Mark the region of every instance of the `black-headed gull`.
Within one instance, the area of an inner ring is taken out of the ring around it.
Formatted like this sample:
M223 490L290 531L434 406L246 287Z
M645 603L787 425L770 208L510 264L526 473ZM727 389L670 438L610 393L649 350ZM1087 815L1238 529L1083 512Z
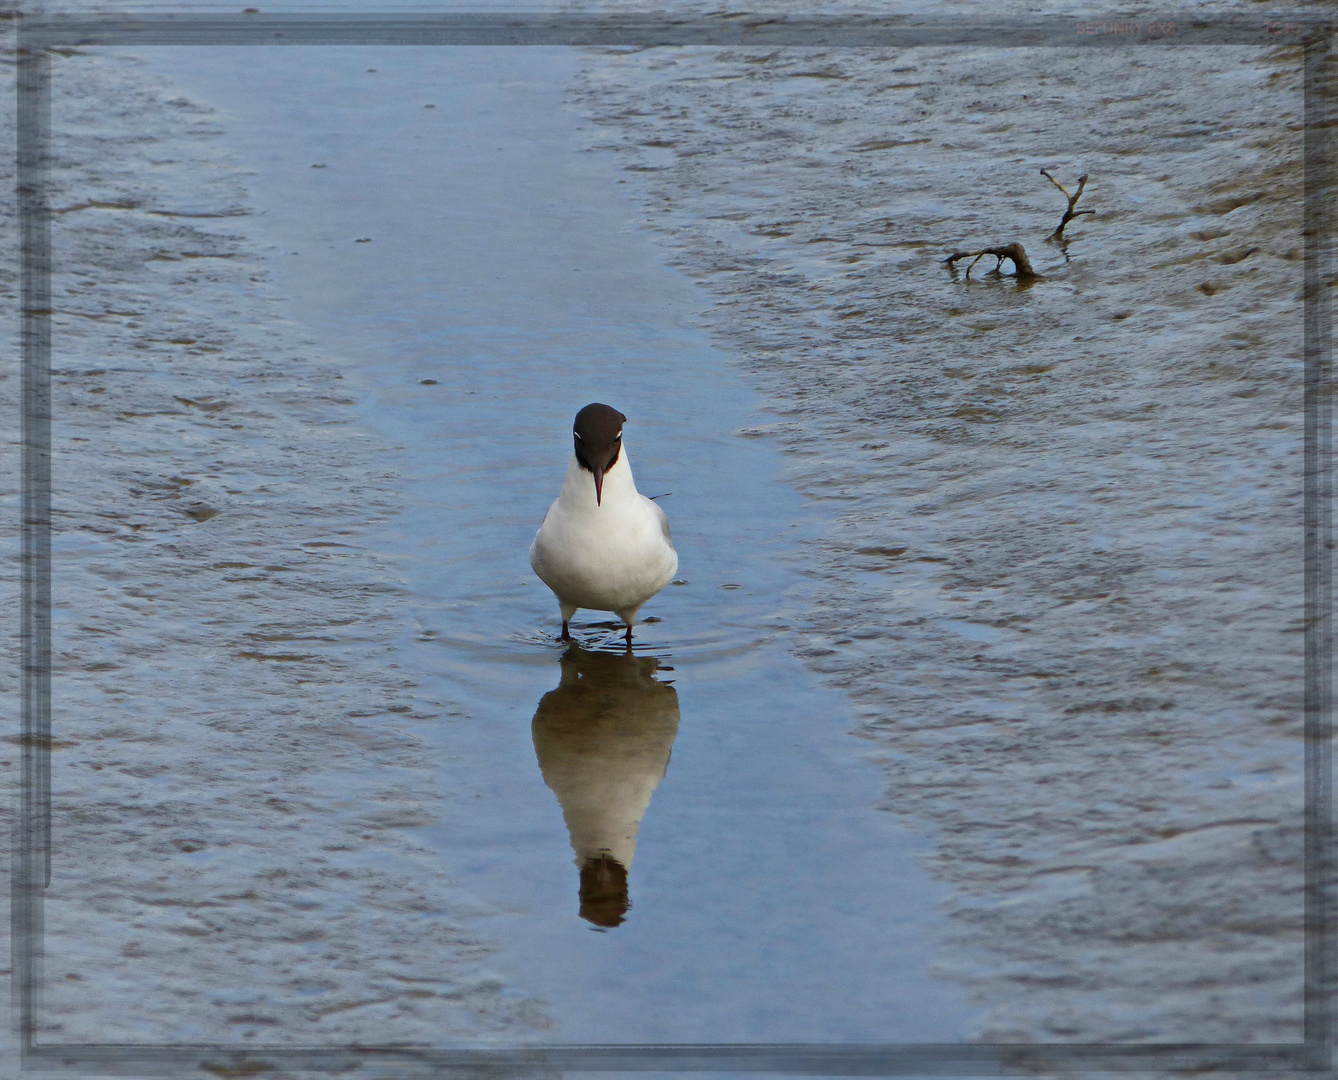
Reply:
M623 441L624 414L606 404L592 403L579 411L574 422L574 452L558 499L551 505L530 549L530 562L536 574L556 595L562 612L562 640L570 640L568 622L579 608L615 612L626 625L626 640L630 648L634 620L639 609L673 579L678 562L666 516L657 504L637 491Z

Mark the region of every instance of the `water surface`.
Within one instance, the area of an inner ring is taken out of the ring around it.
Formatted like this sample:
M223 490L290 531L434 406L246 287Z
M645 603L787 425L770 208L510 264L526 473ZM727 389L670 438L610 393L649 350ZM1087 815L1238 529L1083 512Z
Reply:
M788 649L815 587L794 569L796 551L825 519L778 480L780 463L770 443L749 436L775 424L692 320L706 299L658 259L609 161L587 151L597 136L562 107L560 90L577 60L564 50L309 49L154 50L150 62L223 112L227 144L247 166L287 313L343 359L359 419L380 436L379 455L407 507L377 534L408 590L399 664L446 707L446 719L415 731L439 752L447 806L421 833L484 911L483 933L501 948L488 961L507 992L541 999L553 1026L532 1036L556 1041L955 1040L972 1015L959 989L928 974L942 931L939 888L917 863L928 841L878 809L880 774L862 758L845 699L816 685ZM590 400L605 400L628 414L626 445L641 491L663 498L680 554L680 581L645 606L633 658L617 657L617 629L603 613L581 613L573 627L583 652L559 644L556 603L526 565L528 543L565 470L572 414ZM638 805L650 789L628 878L631 908L613 919L581 919L570 821L581 817L570 787L581 768L638 789L619 805ZM605 760L591 764L589 730L619 711L651 719L608 729ZM597 709L557 693L575 667L603 703ZM588 711L572 745L554 743L555 713Z

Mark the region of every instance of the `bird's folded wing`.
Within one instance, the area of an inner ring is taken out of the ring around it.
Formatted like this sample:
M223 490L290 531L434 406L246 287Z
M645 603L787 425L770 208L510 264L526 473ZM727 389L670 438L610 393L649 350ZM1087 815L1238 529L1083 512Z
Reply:
M661 530L664 539L672 546L672 541L670 529L667 516L662 508L656 503L648 499L646 500L654 510L658 517Z

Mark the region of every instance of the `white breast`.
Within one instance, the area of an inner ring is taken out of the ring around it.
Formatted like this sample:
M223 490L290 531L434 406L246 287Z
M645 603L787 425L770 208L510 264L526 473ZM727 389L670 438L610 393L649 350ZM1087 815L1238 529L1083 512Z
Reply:
M625 444L618 460L604 477L602 500L597 504L593 477L572 457L560 496L549 509L530 549L530 562L537 575L550 587L564 607L612 611L631 624L637 609L669 583L677 570L677 557L663 510L636 490Z

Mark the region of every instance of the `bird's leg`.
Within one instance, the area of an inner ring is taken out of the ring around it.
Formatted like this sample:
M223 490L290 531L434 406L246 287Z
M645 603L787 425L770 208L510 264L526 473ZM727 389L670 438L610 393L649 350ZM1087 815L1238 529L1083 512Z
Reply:
M626 627L625 639L628 651L632 649L632 626L629 622Z
M560 640L564 641L568 641L572 640L569 629L567 620L563 620Z

